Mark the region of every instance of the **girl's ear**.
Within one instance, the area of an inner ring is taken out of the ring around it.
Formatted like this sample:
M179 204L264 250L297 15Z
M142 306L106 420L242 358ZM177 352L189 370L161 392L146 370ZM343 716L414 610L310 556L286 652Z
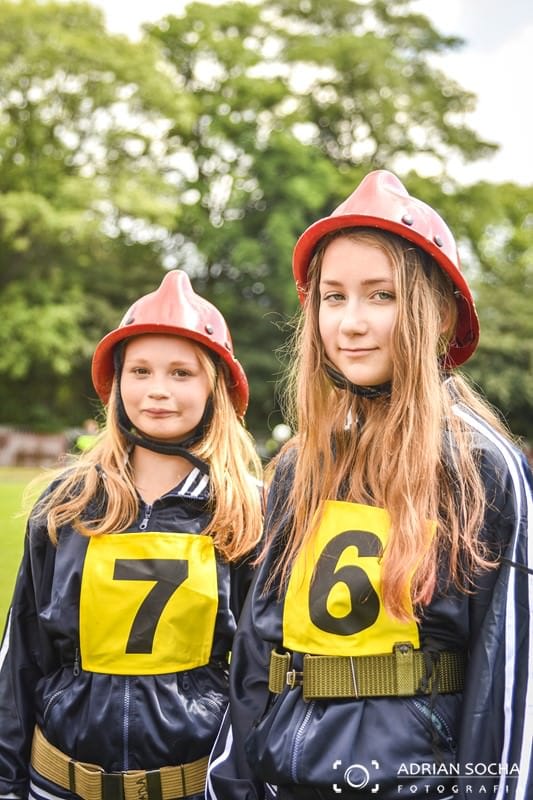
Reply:
M454 339L457 323L457 309L453 297L447 297L442 300L440 308L440 334L438 346L438 356L445 356L449 349L450 343Z
M441 316L440 333L444 336L451 333L450 329L452 322L452 315L450 307L448 303L444 303L441 309Z
M441 321L440 331L442 335L445 335L451 341L454 336L457 323L457 307L455 301L455 296L445 296L442 300L440 309Z

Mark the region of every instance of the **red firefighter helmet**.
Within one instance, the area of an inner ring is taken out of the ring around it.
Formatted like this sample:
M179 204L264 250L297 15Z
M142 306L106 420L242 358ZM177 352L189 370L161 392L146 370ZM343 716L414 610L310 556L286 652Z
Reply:
M293 270L299 296L302 303L305 296L308 267L320 238L330 232L349 227L373 227L389 231L412 242L429 254L448 275L455 286L458 317L455 335L449 346L446 362L448 366L457 366L465 362L475 350L479 339L479 323L472 294L462 273L456 242L449 228L437 212L424 202L410 196L400 180L389 171L379 170L368 174L350 196L328 216L313 223L298 239L293 255Z
M231 336L223 316L215 306L194 292L187 274L180 270L173 270L166 274L158 289L138 299L125 314L118 328L107 334L97 345L92 362L92 380L97 393L104 403L108 402L114 375L113 349L119 342L136 335L150 333L178 335L197 342L218 355L226 366L230 376L229 391L234 406L239 416L243 417L248 404L249 392L247 379L243 369L234 355Z

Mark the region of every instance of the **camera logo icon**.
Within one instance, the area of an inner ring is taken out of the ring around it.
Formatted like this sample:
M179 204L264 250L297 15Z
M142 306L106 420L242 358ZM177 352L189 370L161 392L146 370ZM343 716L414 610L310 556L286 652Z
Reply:
M370 782L370 774L368 769L364 765L357 763L352 763L344 770L343 779L344 784L351 788L362 789L366 787ZM334 793L342 794L343 790L338 783L334 783L332 786ZM337 760L332 764L333 770L342 769L342 760ZM373 795L379 791L379 784L375 783L370 790ZM372 766L375 770L379 769L379 762L372 760Z

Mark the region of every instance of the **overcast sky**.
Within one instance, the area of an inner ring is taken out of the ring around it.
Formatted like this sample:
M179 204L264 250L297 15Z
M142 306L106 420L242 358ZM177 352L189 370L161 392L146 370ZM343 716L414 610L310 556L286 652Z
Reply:
M529 0L424 0L414 0L413 6L430 18L440 32L459 36L465 39L465 45L459 52L445 56L440 61L441 68L464 88L475 93L478 98L477 108L468 121L481 137L501 145L501 151L490 160L460 168L460 176L468 182L485 178L493 182L508 180L533 186L533 106L532 97L533 67L533 3ZM155 21L170 13L179 13L186 3L182 0L131 0L92 0L93 4L101 6L105 11L108 27L135 37L142 21ZM459 165L450 165L458 176Z
M477 108L470 120L471 125L482 137L501 144L501 151L488 161L473 166L467 172L466 178L474 180L485 178L494 182L508 180L533 186L533 114L532 91L533 65L533 4L528 0L416 0L417 7L429 17L441 32L457 34L466 40L463 49L442 59L442 68L466 89L473 91L478 97Z

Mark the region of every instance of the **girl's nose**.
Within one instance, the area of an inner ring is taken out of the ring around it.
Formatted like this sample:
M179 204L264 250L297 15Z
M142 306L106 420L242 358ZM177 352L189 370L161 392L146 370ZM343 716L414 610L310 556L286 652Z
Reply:
M352 302L345 307L339 326L340 332L346 335L351 335L363 333L367 330L367 322L363 307L360 303Z
M169 391L165 386L163 381L158 381L156 380L150 388L148 393L151 398L157 399L161 399L169 396Z

